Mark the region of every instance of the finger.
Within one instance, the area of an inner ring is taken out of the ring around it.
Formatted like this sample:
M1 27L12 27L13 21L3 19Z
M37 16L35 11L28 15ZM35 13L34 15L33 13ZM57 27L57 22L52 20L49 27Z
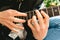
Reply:
M18 26L15 24L9 21L5 21L14 28L19 28L17 29L23 30L24 28L20 26Z
M35 11L38 19L40 25L43 25L44 21L43 23L43 18L39 11L37 10Z
M6 22L1 22L1 23L11 30L15 32L17 32L17 31L13 29L13 27Z
M22 23L18 23L20 24L16 24L16 25L21 27L24 28Z
M44 17L45 23L47 25L49 25L49 16L43 11L41 11L41 13Z
M23 23L27 21L26 20L13 17L9 17L9 18L11 21Z
M32 20L30 18L28 21L28 25L31 29L32 31L35 30L31 23Z
M27 14L25 13L19 12L15 10L9 10L7 11L11 11L9 12L13 15L11 16L27 16Z
M45 19L49 19L49 16L43 11L41 11L41 13Z
M40 27L37 21L36 16L33 16L32 20L33 22L33 24L36 30L39 31L40 31Z

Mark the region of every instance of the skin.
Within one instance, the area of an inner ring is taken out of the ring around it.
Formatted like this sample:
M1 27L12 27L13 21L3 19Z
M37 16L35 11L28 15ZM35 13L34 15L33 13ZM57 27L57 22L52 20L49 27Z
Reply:
M36 16L34 16L32 18L28 20L28 25L31 28L33 35L35 37L35 39L37 39L37 40L43 40L46 36L47 35L48 27L49 27L49 16L45 12L42 11L40 12L37 10L35 12L37 16L38 19L38 22L37 22ZM19 26L18 25L13 23L14 22L24 23L27 20L19 19L19 18L15 18L14 16L27 16L27 14L19 12L18 11L10 9L0 12L0 23L4 25L8 28L13 31L12 31L17 32L16 30L13 29L16 28L23 30L24 28L23 26ZM42 17L43 14L43 17ZM32 25L33 22L33 25ZM40 14L40 13L42 13ZM43 18L43 17L45 17Z
M20 29L23 30L25 28L22 26L17 26L19 25L12 23L15 22L24 23L26 20L21 19L13 17L16 16L27 16L27 14L16 11L16 10L9 9L1 12L0 13L0 23L4 25L11 30L15 32L17 32L14 28Z
M43 11L39 12L37 9L35 12L36 14L38 19L38 23L35 15L34 17L33 15L32 19L29 19L28 21L28 25L31 29L34 37L35 37L35 39L39 40L43 40L46 36L48 31L49 23L49 16ZM33 26L32 24L33 22ZM43 17L44 17L44 18L43 19Z

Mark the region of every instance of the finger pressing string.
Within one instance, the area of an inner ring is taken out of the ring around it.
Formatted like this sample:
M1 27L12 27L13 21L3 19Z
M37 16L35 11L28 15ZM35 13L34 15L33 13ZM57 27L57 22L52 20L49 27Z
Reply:
M40 31L40 27L37 21L36 16L33 16L32 20L33 22L33 24L36 30Z
M40 13L37 9L36 12L35 10L38 20L40 25L43 25L44 24L42 15Z
M44 17L45 24L49 26L49 16L43 11L41 11L41 13Z

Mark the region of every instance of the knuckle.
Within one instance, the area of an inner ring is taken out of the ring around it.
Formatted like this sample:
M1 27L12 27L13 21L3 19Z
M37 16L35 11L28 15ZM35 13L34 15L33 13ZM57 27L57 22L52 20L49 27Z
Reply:
M8 11L12 11L14 9L8 9Z
M17 10L9 9L6 11L10 11L15 12Z

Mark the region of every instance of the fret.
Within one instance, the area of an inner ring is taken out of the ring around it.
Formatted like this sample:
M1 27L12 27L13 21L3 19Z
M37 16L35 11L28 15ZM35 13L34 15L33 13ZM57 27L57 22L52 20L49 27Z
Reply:
M52 9L52 13L54 18L54 14L53 7L51 7Z
M33 11L33 15L32 16L35 14L33 10L32 13Z
M40 9L39 11L43 10L44 11L45 11L50 17L59 15L60 13L60 5L59 7L55 6L57 7L51 7L44 9ZM36 14L34 10L32 11L27 12L27 17L26 18L24 17L22 18L27 20L31 18L32 18L33 15L37 16L36 15Z
M59 9L60 11L59 6L58 7L59 14L60 16L60 12Z
M33 17L35 15L36 17L35 9L33 12Z
M46 7L46 12L48 15L48 11Z
M31 17L31 11L29 11L29 20Z
M60 5L59 7L59 15L60 13Z
M29 11L27 14L27 18L29 19Z
M46 9L42 9L44 12L48 14L47 11L47 7Z
M33 15L31 16L37 16L35 12L35 10L33 11L32 12ZM39 11L40 11L40 10L39 9Z
M56 6L54 7L53 8L54 16L60 15L59 14L58 7Z
M50 8L47 8L48 13L49 17L52 17L53 15L51 6Z
M34 11L31 11L31 19L34 14Z
M59 5L58 7L58 12L59 10ZM60 11L59 14L60 16Z
M34 15L37 16L35 12L34 10Z
M31 18L31 11L30 11L28 12L27 13L27 20Z
M28 22L28 12L26 12L27 16L26 19Z

